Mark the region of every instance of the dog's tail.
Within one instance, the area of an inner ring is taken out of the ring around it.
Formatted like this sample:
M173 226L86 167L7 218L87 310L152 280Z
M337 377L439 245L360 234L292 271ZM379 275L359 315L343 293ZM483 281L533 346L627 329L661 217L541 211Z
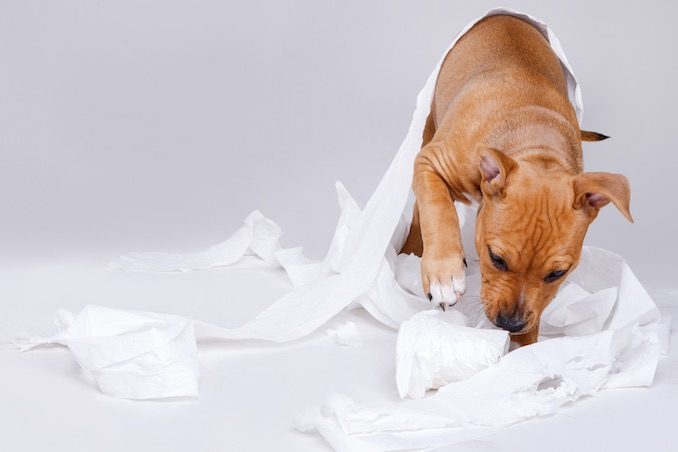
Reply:
M609 138L609 136L596 132L590 131L580 130L580 137L582 141L601 141Z

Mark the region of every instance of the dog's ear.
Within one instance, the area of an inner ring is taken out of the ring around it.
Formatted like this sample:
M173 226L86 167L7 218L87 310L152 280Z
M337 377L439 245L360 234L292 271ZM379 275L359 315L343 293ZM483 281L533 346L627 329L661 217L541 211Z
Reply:
M597 132L591 131L580 130L580 137L581 141L601 141L609 138L610 137L603 134Z
M615 205L622 214L633 224L633 219L631 215L629 207L630 203L630 188L629 183L626 177L620 174L607 173L603 172L591 172L587 173L583 173L575 177L573 182L574 196L574 208L584 210L594 218L598 214L599 209L611 202Z
M507 155L500 151L488 148L480 152L480 161L478 165L481 177L481 190L484 195L498 195L504 198L507 179L511 172L517 168L517 162Z

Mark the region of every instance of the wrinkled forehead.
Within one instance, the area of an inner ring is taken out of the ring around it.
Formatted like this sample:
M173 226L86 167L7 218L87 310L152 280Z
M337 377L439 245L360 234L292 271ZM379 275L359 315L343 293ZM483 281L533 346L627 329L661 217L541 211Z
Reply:
M573 208L573 196L565 184L560 184L534 183L520 190L514 189L507 190L506 197L502 199L484 200L479 215L483 216L485 241L512 248L514 253L571 254L578 252L588 225L587 219L577 210Z
M490 214L515 221L528 222L532 220L548 221L558 219L563 220L574 220L577 216L573 208L574 196L572 185L566 179L560 178L550 180L545 177L528 177L530 175L516 174L507 186L505 192L505 197L491 197L483 200L483 209Z

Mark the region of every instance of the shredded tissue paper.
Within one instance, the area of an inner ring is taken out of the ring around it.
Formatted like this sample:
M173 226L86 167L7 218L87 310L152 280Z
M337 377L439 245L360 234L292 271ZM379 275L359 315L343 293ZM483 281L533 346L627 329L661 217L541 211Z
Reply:
M121 310L91 305L75 315L63 310L56 313L57 334L49 337L23 337L14 342L21 350L52 343L67 345L81 367L93 376L102 392L118 398L140 399L198 396L197 341L255 339L278 342L292 341L310 334L347 307L362 306L378 321L398 330L396 357L396 387L403 400L384 406L365 406L338 394L301 422L300 429L320 433L334 449L344 451L417 449L462 441L529 418L554 413L564 404L606 388L650 386L661 354L668 351L669 319L661 316L656 306L623 259L607 250L584 247L580 264L542 315L540 342L508 352L508 333L494 328L485 317L479 297L480 277L477 262L471 261L467 275L468 291L452 312L433 311L420 286L418 257L396 253L406 238L413 196L410 190L414 159L420 148L424 124L428 114L442 57L419 94L409 131L373 195L362 210L339 182L336 186L341 214L326 257L319 262L304 257L300 248L284 248L280 246L281 228L257 211L246 218L244 225L225 241L202 252L191 254L139 253L119 258L110 265L118 270L155 272L203 270L226 266L283 268L295 288L241 327L227 328L171 314ZM507 9L493 9L486 15L511 14L528 21L542 32L561 61L568 82L569 96L580 122L583 108L579 87L556 36L541 20ZM326 333L341 345L361 345L355 323L343 325ZM463 205L456 205L461 223L472 229L473 210ZM479 18L460 31L442 58L456 42Z

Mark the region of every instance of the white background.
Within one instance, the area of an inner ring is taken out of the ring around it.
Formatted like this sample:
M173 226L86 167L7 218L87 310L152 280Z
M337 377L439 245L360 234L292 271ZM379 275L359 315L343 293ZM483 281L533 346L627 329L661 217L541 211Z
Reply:
M496 4L487 2L419 1L58 1L0 1L0 339L7 340L22 331L49 333L51 315L58 305L77 311L87 303L179 313L233 326L251 317L289 288L283 276L248 279L238 270L182 275L145 275L108 272L104 264L120 253L132 250L195 251L226 238L255 207L284 227L284 246L303 244L310 257L323 255L338 214L332 183L340 179L357 199L365 202L404 137L418 92L446 46L461 27ZM201 400L168 403L119 401L100 394L64 349L47 349L19 355L4 344L0 350L0 450L328 450L320 439L295 433L290 427L296 413L317 405L330 393L341 392L368 403L393 400L393 333L357 313L369 342L361 349L339 348L319 332L308 340L284 347L209 346L202 355ZM631 179L633 226L612 207L605 208L588 233L587 243L622 253L664 311L678 317L675 174L678 167L676 25L678 6L671 2L560 2L526 1L505 4L544 19L557 33L584 92L584 128L611 135L609 141L584 144L586 170L621 172ZM565 409L561 415L520 425L473 444L476 450L597 450L669 450L676 445L675 420L678 397L678 361L671 356L662 363L652 389L609 391Z

